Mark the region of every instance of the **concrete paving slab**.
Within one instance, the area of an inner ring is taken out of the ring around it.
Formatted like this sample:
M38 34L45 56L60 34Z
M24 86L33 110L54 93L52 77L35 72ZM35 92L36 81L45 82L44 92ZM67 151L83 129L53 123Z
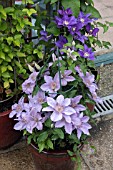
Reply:
M99 0L101 1L97 0L94 0L95 7L98 9L102 17L102 19L98 20L103 23L106 21L113 22L113 0ZM113 48L113 27L109 28L109 31L104 34L103 35L103 31L104 30L100 29L99 34L99 39L103 41L107 41L111 42L112 47L110 48ZM97 48L97 51L102 50L102 49Z

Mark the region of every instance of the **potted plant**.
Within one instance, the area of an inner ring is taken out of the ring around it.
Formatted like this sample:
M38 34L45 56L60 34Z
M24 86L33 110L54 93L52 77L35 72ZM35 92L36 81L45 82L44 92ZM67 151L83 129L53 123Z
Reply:
M71 1L64 0L60 1L56 0L49 0L57 11L53 11L55 15L50 18L47 14L48 22L44 28L38 21L42 19L37 18L39 37L35 52L40 48L41 49L40 54L44 57L40 61L40 70L35 69L24 82L22 85L22 89L25 94L20 98L19 102L14 104L12 107L12 111L10 114L10 118L16 116L15 120L18 121L13 129L23 131L26 136L32 152L37 170L58 170L66 169L64 170L74 169L75 164L71 160L75 160L79 169L80 155L81 149L90 134L89 130L91 129L92 125L94 112L88 105L96 105L94 104L102 101L97 95L98 88L96 82L96 77L94 74L95 67L94 60L95 59L94 48L97 42L100 42L97 38L97 34L99 30L96 26L96 18L90 13L86 13L86 11L95 11L95 15L99 16L99 14L93 6L91 1ZM24 97L27 97L27 102L24 101ZM42 31L39 31L41 27Z
M15 142L19 138L20 138L21 133L17 132L13 128L15 121L10 119L9 118L9 114L11 111L11 105L17 101L18 99L18 95L21 95L22 90L21 89L21 85L24 80L28 77L30 63L31 65L35 60L36 62L36 55L32 56L33 52L33 43L25 40L25 36L27 35L30 30L32 23L30 22L28 17L30 17L32 13L37 12L33 9L28 9L21 5L22 6L16 6L16 5L8 7L4 7L0 4L0 149L9 146Z

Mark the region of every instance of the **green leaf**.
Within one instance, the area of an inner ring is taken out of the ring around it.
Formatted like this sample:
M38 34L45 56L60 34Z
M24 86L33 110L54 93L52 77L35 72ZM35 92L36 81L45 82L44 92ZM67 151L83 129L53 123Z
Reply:
M18 40L13 40L14 45L20 47L20 41Z
M59 137L59 138L64 139L64 134L62 130L57 128L58 129L54 129L53 134L57 134Z
M58 36L60 33L60 29L57 28L56 24L52 22L52 23L49 24L46 30L47 32L53 34L53 35Z
M45 5L46 4L50 2L52 0L44 0Z
M32 140L33 136L31 135L27 137L27 143L30 144Z
M68 150L67 151L70 157L71 155L71 158L74 154L72 151Z
M22 27L18 24L17 23L16 28L18 32L22 30Z
M77 146L78 145L74 144L73 151L76 152L77 150Z
M59 0L51 0L51 4L52 4L58 1Z
M61 0L62 5L65 9L70 8L72 9L74 15L77 17L80 11L80 1L78 0Z
M29 3L30 4L34 4L33 0L22 0L23 5L24 4Z
M8 81L5 81L4 84L4 88L8 88L10 86Z
M70 43L72 43L73 37L72 35L69 35L65 38L67 38L69 44ZM73 44L71 44L71 45L72 45Z
M5 60L5 52L4 54L1 50L0 53L0 58L4 60Z
M2 65L1 68L1 72L3 73L7 70L7 66Z
M38 143L39 151L40 153L45 147L45 143Z
M96 43L97 46L102 48L102 44L100 40L97 40Z
M86 13L91 13L92 15L92 17L99 18L101 18L101 16L98 10L92 6L88 5L86 9Z
M6 11L4 9L2 5L0 5L0 14L1 12L4 17L5 20L7 18L6 13Z
M51 119L47 119L46 123L45 121L45 126L49 127L50 129L51 127L51 123L52 123Z
M11 53L9 53L8 55L12 60L14 55Z
M107 32L109 28L105 23L103 26L104 32L103 33Z
M94 37L90 36L87 38L89 38L90 44L92 44L94 40Z
M34 49L33 52L33 54L37 54L38 53L38 49Z
M48 133L46 131L42 133L41 133L38 138L37 141L37 142L41 143L39 142L44 142L47 138L48 137Z
M82 49L83 50L84 49L83 45L77 44L76 47L78 49Z
M25 53L19 52L18 50L17 55L19 57L25 57L26 56Z
M5 10L7 14L10 13L14 12L14 8L12 7L9 7L5 8Z
M27 13L29 17L34 13L36 13L36 10L32 8L30 9L24 8L26 9L24 9L21 11Z
M53 149L53 144L51 140L49 139L48 138L47 143L48 148Z
M5 21L4 24L3 22L1 26L0 24L0 31L5 31L7 28L7 23Z
M12 66L8 65L7 69L8 67L8 70L13 71L13 70Z
M14 83L14 80L13 79L9 79L10 84L11 83Z
M9 72L5 72L1 75L5 78L10 78Z
M17 39L21 39L22 35L20 34L16 34L14 37L15 41Z
M13 41L13 37L9 37L6 39L8 44L9 44L10 46Z
M40 50L38 53L38 57L41 59L43 59L43 54Z

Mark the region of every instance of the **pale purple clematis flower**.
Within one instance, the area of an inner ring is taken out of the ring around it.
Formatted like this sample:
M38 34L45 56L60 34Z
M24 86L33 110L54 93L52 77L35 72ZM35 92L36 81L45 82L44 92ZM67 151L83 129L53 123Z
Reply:
M69 74L73 73L72 72L71 70L65 70L64 73L61 73L61 82L62 86L66 86L68 82L71 82L75 80L75 78Z
M93 96L89 96L97 103L102 103L102 100L99 96L98 97L96 92L92 92L91 95Z
M59 57L58 59L54 53L52 55L52 60L54 61L49 63L49 67L51 67L56 61L61 60L63 59L59 56ZM61 63L59 63L60 65L61 67ZM58 64L57 63L57 65L58 65Z
M64 127L64 128L66 132L67 133L71 135L73 129L72 128L72 123L70 122L71 123L66 122L66 121L63 117L63 119L56 122L55 125L56 128L60 128Z
M50 77L52 76L46 76L45 74L44 79L46 83L45 82L42 86L41 84L41 89L46 92L49 92L49 95L52 96L56 96L57 92L60 88L59 77L57 73L56 74L54 78Z
M24 112L23 111L18 119L14 119L18 121L19 122L15 124L14 129L16 130L20 130L20 131L25 129L30 133L32 133L32 128L30 124L30 119L31 121L30 114L25 112Z
M12 110L10 114L9 115L10 119L11 118L16 115L16 117L19 117L24 109L24 97L21 97L19 101L18 100L18 104L16 103L12 106Z
M82 134L83 133L87 135L90 135L89 130L90 129L92 128L90 124L87 123L89 119L89 117L87 116L83 116L83 113L79 114L75 114L71 116L73 125L73 130L76 129L77 131L77 136L79 140Z
M35 86L36 80L36 78L38 74L38 72L34 72L32 73L31 73L28 79L23 82L22 87L23 92L25 92L27 94L31 94L33 91Z
M36 95L33 96L31 95L28 96L29 102L29 106L30 108L35 107L41 110L42 108L42 104L46 101L45 92L44 92L41 90L39 90Z
M81 78L85 76L84 75L80 67L81 66L76 66L75 69L78 73Z
M68 121L69 123L71 122L70 115L71 115L76 111L71 107L69 106L71 101L70 100L69 98L64 99L64 96L63 95L59 95L56 99L55 101L53 98L49 97L47 97L47 103L49 106L45 108L42 109L42 111L50 111L48 112L52 111L52 113L50 117L53 122L56 122L62 120L63 117L67 123Z
M81 104L79 104L80 101L82 97L82 95L79 95L73 98L71 98L71 107L73 107L78 114L81 110L82 111L86 110L86 107Z
M31 82L31 83L35 83L36 82L36 78L39 73L39 72L34 71L34 72L30 74L29 79Z
M35 85L35 83L32 83L30 79L27 79L27 81L26 79L22 85L22 89L24 93L25 92L27 94L31 94L33 92Z
M71 48L68 48L67 53L67 57L72 59L73 61L77 61L77 54L76 56L74 52L76 51L69 49Z
M92 48L89 48L85 43L84 45L84 50L79 50L79 53L81 57L86 58L90 60L94 60L95 59L94 52L93 53Z
M92 74L88 72L86 72L86 76L85 74L83 78L82 76L82 79L84 83L86 86L87 87L88 87L91 93L96 91L98 88L96 84L94 83L95 79L95 76Z
M43 117L41 116L41 112L37 112L37 109L36 108L32 108L30 112L30 123L29 121L31 128L32 126L32 132L34 128L39 129L37 130L42 130L43 128Z

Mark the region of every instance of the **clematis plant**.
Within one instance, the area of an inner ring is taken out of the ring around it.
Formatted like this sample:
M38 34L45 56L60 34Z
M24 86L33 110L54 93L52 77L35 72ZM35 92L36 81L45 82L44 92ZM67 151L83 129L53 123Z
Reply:
M96 113L88 107L89 104L94 105L102 100L97 95L98 86L97 88L94 60L95 59L94 46L97 38L97 34L99 30L95 25L96 18L93 18L90 13L86 14L81 11L76 17L70 7L66 9L61 6L57 13L53 18L51 23L46 28L41 30L39 34L39 37L37 46L42 46L43 59L41 58L39 62L40 68L38 71L35 67L34 70L26 81L22 85L23 92L25 93L25 98L27 95L27 100L24 100L22 96L18 103L12 106L12 112L9 114L11 119L14 115L17 122L14 127L15 130L23 130L28 139L28 143L34 142L36 144L39 151L40 152L44 150L51 150L66 149L72 157L75 152L80 150L80 146L85 142L88 136L90 136L90 130L92 126L93 115ZM91 38L95 41L91 45ZM55 28L51 29L51 26Z

